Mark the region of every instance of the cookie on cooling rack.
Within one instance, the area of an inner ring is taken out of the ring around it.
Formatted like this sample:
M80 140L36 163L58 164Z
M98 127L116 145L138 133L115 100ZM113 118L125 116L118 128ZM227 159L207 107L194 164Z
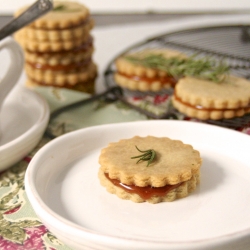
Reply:
M166 137L156 137L152 136L142 137L136 136L129 139L124 139L117 142L110 143L106 148L102 149L99 159L100 167L98 175L101 183L109 193L115 194L122 199L130 200L137 203L142 202L156 203L168 201L173 201L179 198L185 197L195 189L200 180L200 167L202 163L200 153L191 146L178 140L172 140ZM134 156L140 156L135 159ZM142 160L143 156L140 155L144 155L144 160Z
M166 69L162 70L147 65L148 60L151 60L150 65L156 57L161 60L162 57L167 59L172 58L178 58L180 59L188 57L186 55L178 51L166 49L148 49L142 51L126 54L118 58L115 63L117 70L114 76L114 78L117 84L127 89L135 91L137 90L143 92L148 91L157 92L163 89L167 89L172 87L176 84L176 80Z
M229 75L231 76L226 77L224 81L220 82L216 82L189 77L181 78L175 87L175 91L172 100L173 106L179 111L190 117L197 118L201 120L206 120L211 119L213 120L228 119L236 117L240 117L250 112L250 82L249 80Z

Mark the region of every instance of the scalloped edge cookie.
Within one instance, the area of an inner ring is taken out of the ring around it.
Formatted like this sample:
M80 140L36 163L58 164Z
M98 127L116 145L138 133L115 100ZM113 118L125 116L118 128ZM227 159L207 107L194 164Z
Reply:
M88 8L84 5L77 2L71 1L55 1L54 5L53 10L29 24L27 27L31 27L37 29L45 29L49 30L54 29L61 29L70 28L78 25L83 22L89 17L90 13ZM22 14L29 6L24 6L15 12L14 16L16 17ZM60 6L65 6L59 10L55 11L56 8L60 8Z
M25 71L28 77L29 78L35 82L45 85L62 86L66 85L70 85L72 86L77 84L80 82L84 82L97 76L97 67L95 63L91 62L87 66L82 68L83 69L74 70L69 72L59 71L43 70L35 69L28 64L26 62L25 67Z
M172 98L173 106L179 111L190 117L197 118L201 120L205 120L212 119L212 120L229 119L242 116L250 112L250 81L243 78L232 76L228 76L225 81L220 83L188 77L179 80L175 88L175 92Z
M158 92L162 89L171 88L176 84L176 80L165 71L163 71L146 67L140 65L134 64L124 58L124 57L129 55L142 57L149 54L160 54L167 58L177 57L182 58L188 58L185 54L178 51L167 49L149 49L141 51L127 54L120 57L115 61L116 69L117 69L114 77L117 84L123 87L131 90L148 91Z
M40 83L36 82L31 79L28 78L25 83L25 86L29 88L32 88L40 86L44 86L48 87L48 86L52 87L65 88L69 89L83 92L93 94L95 91L95 82L96 76L92 77L94 78L90 78L85 81L76 83L75 85L67 84L65 84L61 86L52 84L48 84Z
M93 46L88 46L90 47L86 50L78 51L77 53L70 51L66 53L59 53L61 52L55 53L45 53L41 54L33 53L28 51L24 51L25 57L26 62L31 63L37 64L54 66L57 65L69 65L73 63L79 63L88 59L91 58L92 54L93 54L94 50Z
M59 52L68 51L80 46L86 43L90 38L90 37L89 33L87 33L83 36L77 39L67 40L55 41L51 42L46 40L47 41L30 40L23 36L22 33L18 32L14 35L15 40L20 44L23 49L33 52Z
M177 199L186 197L192 192L196 189L196 187L200 182L200 173L193 175L191 179L182 183L181 185L177 187L172 189L164 195L162 196L152 196L151 198L147 199L142 198L142 197L135 193L131 193L127 192L123 189L120 187L116 186L106 178L103 171L100 169L98 173L98 175L101 185L104 186L109 193L117 195L120 198L126 200L130 200L134 202L139 203L146 202L154 204L162 202L169 202L173 201Z
M199 181L200 169L202 162L199 151L195 150L191 145L185 144L179 140L174 140L164 137L145 136L147 137L134 136L133 138L120 140L120 141L111 143L106 147L102 149L99 157L100 173L102 180L105 177L110 185L108 185L106 181L101 180L102 185L106 186L109 191L127 199L130 199L136 202L141 202L146 200L142 198L138 200L138 195L125 194L129 192L123 191L118 191L122 188L113 188L114 184L104 176L103 178L104 172L111 179L117 180L125 185L134 185L138 187L145 187L150 186L156 188L168 185L180 185L180 189L186 181L188 187L189 185L196 188L196 185ZM153 149L156 153L156 158L148 167L144 161L137 163L137 159L131 159L132 156L135 156L142 153L137 151L135 145L141 150ZM147 199L148 202L155 203L162 201L169 201L180 197L176 194L181 190L175 187L170 196L166 195L152 199L151 198ZM186 196L188 192L186 192L180 196Z
M94 21L93 19L89 19L75 27L71 27L66 29L59 30L61 29L56 30L36 29L28 27L25 27L15 33L17 37L21 37L24 39L30 39L39 42L39 41L44 42L52 41L51 42L61 41L65 41L77 39L81 39L83 37L93 29L94 25Z
M174 81L165 81L163 83L161 79L165 79L163 78L155 80L150 81L152 80L147 79L139 81L138 80L130 79L127 77L118 73L115 73L114 78L117 84L125 88L136 91L136 90L144 92L149 91L157 92L163 89L168 89L172 87L172 82Z

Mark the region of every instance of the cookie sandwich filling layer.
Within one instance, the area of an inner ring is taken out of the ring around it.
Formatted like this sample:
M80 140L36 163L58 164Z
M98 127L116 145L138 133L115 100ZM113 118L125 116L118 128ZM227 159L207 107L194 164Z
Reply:
M105 177L114 185L123 189L127 192L132 193L134 193L140 196L141 198L146 200L149 199L154 196L164 196L173 189L177 188L183 183L179 183L174 185L166 185L162 187L153 187L151 186L141 187L134 185L127 185L123 183L122 183L117 179L110 179L107 173L105 173Z
M101 183L106 189L110 193L116 194L119 198L131 200L135 202L145 202L156 203L166 201L172 201L178 198L186 197L191 192L195 189L200 180L200 168L202 160L198 151L194 150L192 146L177 140L172 140L166 137L156 137L152 136L142 137L136 136L130 139L123 139L118 142L109 144L106 148L102 149L99 159L100 167L98 175Z
M176 93L177 92L174 92L174 96L175 100L176 100L184 105L185 105L189 107L197 110L210 111L238 111L243 109L244 110L247 112L250 112L250 103L246 106L245 107L229 108L211 108L205 107L199 104L195 105L193 105L189 103L182 100Z
M221 82L215 82L191 77L187 77L180 79L175 88L174 94L172 99L174 107L181 112L189 116L204 120L211 119L215 120L224 119L228 119L242 116L250 112L250 81L245 79L229 75Z

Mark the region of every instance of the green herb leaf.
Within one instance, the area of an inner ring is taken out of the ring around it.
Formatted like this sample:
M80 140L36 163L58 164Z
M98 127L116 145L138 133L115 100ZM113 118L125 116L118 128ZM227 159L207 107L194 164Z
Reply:
M135 146L138 151L144 154L140 155L132 157L131 158L131 159L140 158L137 162L136 164L142 161L148 161L147 166L147 167L152 163L156 156L156 152L152 149L147 150L143 151L141 150L136 146Z
M53 11L60 11L65 10L68 8L66 6L61 4L62 5L59 5L53 8Z
M178 78L186 76L190 76L199 78L209 80L216 82L220 82L224 80L229 71L229 66L222 61L218 62L210 58L199 58L195 55L187 58L181 58L175 57L167 58L160 54L149 54L142 56L133 56L129 55L124 58L132 63L142 65L142 66L160 70L167 72L170 75L176 78Z
M75 12L80 10L76 8L77 9L71 9L66 6L66 5L61 4L59 5L54 7L53 10L54 11L60 12L58 11L63 12Z

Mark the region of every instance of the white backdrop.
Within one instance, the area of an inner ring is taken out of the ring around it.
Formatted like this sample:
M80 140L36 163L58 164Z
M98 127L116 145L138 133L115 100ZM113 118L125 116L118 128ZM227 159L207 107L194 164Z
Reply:
M157 13L182 13L205 12L246 12L250 13L250 0L75 0L84 4L89 7L92 13L95 14L102 13L100 14L117 13L146 13L150 12ZM24 5L28 4L32 4L36 0L0 0L0 14L12 14L16 10Z

